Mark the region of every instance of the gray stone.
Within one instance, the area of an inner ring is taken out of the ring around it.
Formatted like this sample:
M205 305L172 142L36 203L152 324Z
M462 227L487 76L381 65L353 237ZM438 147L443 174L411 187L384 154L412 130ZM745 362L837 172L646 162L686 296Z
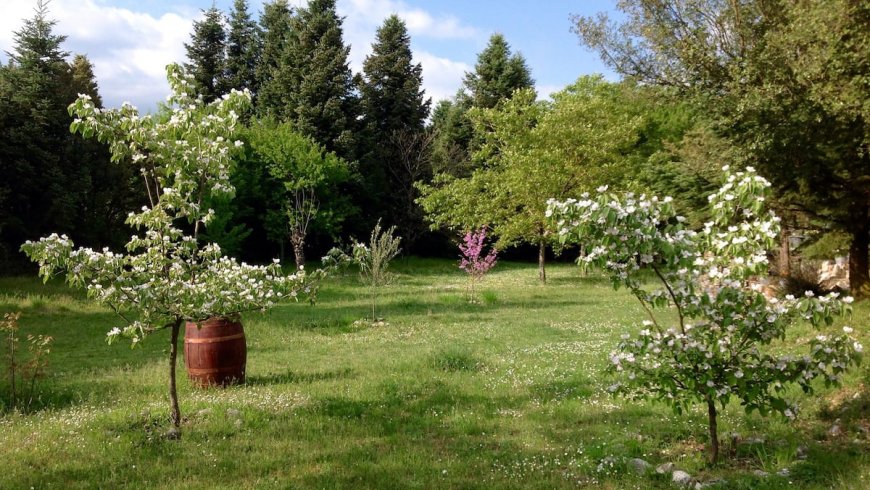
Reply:
M652 469L652 465L648 462L642 459L638 458L634 458L629 460L627 464L629 469L634 472L638 474L645 474Z
M781 468L777 473L778 476L785 477L789 477L790 475L790 469L788 468Z
M694 488L697 490L701 489L720 485L726 483L726 480L722 479L715 479L702 482L696 482Z
M658 474L666 474L670 473L674 471L675 467L674 463L665 463L660 465L656 467L655 472Z
M757 469L752 471L752 474L763 479L771 475L769 473L759 469Z
M835 423L829 430L828 432L829 436L833 437L837 437L841 435L842 435L842 430L839 424Z
M673 482L680 486L693 486L694 481L690 474L680 470L677 470L672 473L672 482Z
M227 416L230 417L235 418L239 418L241 417L241 413L238 409L228 408L226 411Z
M806 460L808 455L808 450L806 446L802 445L798 447L796 451L796 455L797 459L802 460Z

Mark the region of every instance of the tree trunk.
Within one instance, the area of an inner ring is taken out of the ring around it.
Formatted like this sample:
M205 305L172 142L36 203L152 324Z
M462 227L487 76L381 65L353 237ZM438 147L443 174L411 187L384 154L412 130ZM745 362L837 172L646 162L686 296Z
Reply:
M719 447L717 421L717 413L714 401L709 397L707 398L710 442L710 465L714 464L718 461Z
M291 241L295 258L297 269L305 265L304 240L304 235L300 235L295 232L291 237Z
M546 257L546 242L542 240L539 243L539 254L538 258L539 272L539 278L542 284L546 284L545 255Z
M15 407L17 402L16 389L16 369L17 367L15 358L16 326L14 323L9 325L10 328L9 333L9 360L8 371L10 376L11 396L11 401L12 407Z
M176 379L176 369L177 349L179 332L182 320L178 318L172 326L171 334L170 355L170 383L169 387L170 391L171 411L171 421L173 426L178 429L180 425L181 417L177 394Z
M790 234L789 229L783 226L781 230L780 239L780 248L778 268L779 277L787 278L791 276L790 259L790 247L789 242Z
M870 261L868 257L868 246L870 246L870 213L866 204L862 203L853 210L850 222L852 237L849 255L849 274L850 294L856 298L870 298Z

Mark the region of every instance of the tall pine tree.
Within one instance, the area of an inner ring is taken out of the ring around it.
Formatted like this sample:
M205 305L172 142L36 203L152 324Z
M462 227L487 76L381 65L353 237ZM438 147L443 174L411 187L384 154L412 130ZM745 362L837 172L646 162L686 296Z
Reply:
M58 224L69 225L65 207L58 202L64 197L64 179L60 148L67 133L68 118L65 113L62 82L68 68L64 58L69 55L60 47L66 37L52 33L55 22L47 18L47 7L39 1L34 17L25 21L23 27L14 33L14 49L9 54L9 65L3 68L0 101L0 126L3 136L0 146L0 198L0 236L5 246L3 254L7 262L14 262L18 247L26 239L37 236ZM59 210L64 216L56 215Z
M510 98L516 89L533 88L534 84L530 71L523 56L518 53L512 53L509 45L501 33L492 35L486 48L479 54L474 73L465 73L464 86L467 90L473 106L481 108L494 108L500 101Z
M284 56L292 31L291 25L293 13L286 0L276 0L265 4L263 12L260 18L261 52L255 72L258 91L255 106L258 115L277 117L284 111L284 95L285 91L278 76Z
M185 43L188 61L185 66L192 75L197 86L197 91L207 103L221 96L227 89L223 86L224 76L226 35L224 28L224 16L214 5L210 9L203 11L204 16L202 20L194 22L194 28L190 43Z
M429 156L429 137L423 134L430 103L422 88L422 68L420 64L413 64L410 40L405 23L394 15L385 20L378 30L372 53L364 60L362 81L360 88L368 148L363 168L369 189L377 196L383 196L382 206L386 208L388 223L397 225L407 244L425 229L421 211L414 201L418 196L413 182L430 177L431 171Z
M261 51L259 30L257 24L250 16L247 0L235 0L232 11L230 12L226 46L225 79L223 85L226 89L235 89L240 90L247 89L256 95L257 87L256 70Z
M280 115L281 119L291 122L298 131L316 141L346 160L353 161L357 159L356 118L359 111L359 103L354 91L354 81L348 62L350 48L344 44L342 37L342 20L337 14L335 0L311 0L305 8L301 8L294 19L292 32L279 71L278 77L285 91L285 111Z
M22 242L53 232L66 233L89 246L113 245L112 237L126 235L118 232L123 226L123 210L131 207L121 205L121 200L136 197L130 190L130 167L111 165L105 146L93 141L83 142L69 133L70 117L66 109L79 93L88 93L99 106L100 99L91 64L85 56L77 56L70 65L65 59L69 54L61 48L66 37L53 33L55 22L49 19L46 3L39 1L33 18L26 20L22 28L15 32L14 47L8 65L0 68L0 136L0 204L0 270L15 269L24 263L18 249Z
M502 34L492 34L486 48L478 54L474 72L467 72L463 81L463 87L457 94L453 103L443 106L441 117L434 121L437 135L434 147L435 157L434 166L458 177L468 177L473 167L469 157L476 145L472 140L472 128L466 112L473 107L488 109L496 107L499 103L511 97L516 89L533 88L534 82L524 57L518 53L512 53L510 46Z

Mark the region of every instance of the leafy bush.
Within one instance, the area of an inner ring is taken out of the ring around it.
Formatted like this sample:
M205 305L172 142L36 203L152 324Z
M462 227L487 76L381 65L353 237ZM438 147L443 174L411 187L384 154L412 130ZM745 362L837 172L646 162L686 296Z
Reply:
M737 399L748 411L777 412L792 420L797 415L797 407L785 398L787 384L797 384L806 392L814 391L812 381L820 377L826 385L838 383L844 369L859 362L862 346L849 335L853 329L844 326L844 335L822 334L810 341L807 356L773 355L766 346L776 340L784 340L787 327L801 317L817 328L832 324L834 316L849 313L851 297L840 299L836 293L821 297L808 290L803 298L767 299L754 277L766 275L768 264L766 250L774 246L779 232L779 220L772 212L764 213L765 193L770 184L750 167L746 172L731 173L725 166L727 182L709 198L712 220L697 232L684 228L684 218L677 216L670 198L609 194L603 186L596 197L583 196L582 200L550 201L547 212L562 242L584 243L589 253L580 260L607 271L615 287L628 287L650 317L637 337L626 334L611 355L611 370L622 375L611 391L632 397L653 398L668 403L679 413L695 402L707 404L711 463L718 459L717 413L732 399ZM678 318L675 324L666 324L655 315L653 309L674 306ZM663 287L649 291L639 272L651 269Z

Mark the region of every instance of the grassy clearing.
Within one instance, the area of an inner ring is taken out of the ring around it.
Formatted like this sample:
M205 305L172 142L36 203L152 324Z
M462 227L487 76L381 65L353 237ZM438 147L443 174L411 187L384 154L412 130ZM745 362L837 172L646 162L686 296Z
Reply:
M623 332L637 328L643 312L626 292L614 292L604 279L582 276L574 266L556 265L549 270L550 284L539 286L533 264L501 263L481 284L479 304L466 303L464 277L452 261L418 260L397 261L398 281L387 289L379 310L390 325L374 328L355 322L368 314L366 294L352 274L324 286L318 306L288 305L244 318L249 353L247 386L199 391L181 379L180 396L185 420L182 441L167 441L161 436L168 426L166 334L150 337L142 349L104 345L105 332L116 323L113 314L88 302L82 294L53 283L43 287L35 278L0 278L0 312L23 310L22 331L55 336L49 379L42 382L38 410L30 414L0 413L0 488L284 488L288 487L421 488L553 488L585 486L608 488L672 488L664 476L635 476L624 467L626 458L641 457L654 464L673 462L696 477L728 479L723 488L870 488L870 396L868 363L848 375L844 387L810 396L795 393L804 411L797 424L745 415L739 406L730 406L720 421L720 432L764 437L763 444L735 446L724 440L725 463L714 469L704 467L705 415L700 409L682 418L660 405L611 398L604 390L611 382L602 372L609 351ZM866 345L870 344L870 304L857 305L852 323ZM790 477L756 477L751 470L774 472L789 466ZM796 330L792 343L803 343L815 333L803 327ZM843 433L833 437L827 432L837 418ZM807 460L796 460L798 446L808 448Z

